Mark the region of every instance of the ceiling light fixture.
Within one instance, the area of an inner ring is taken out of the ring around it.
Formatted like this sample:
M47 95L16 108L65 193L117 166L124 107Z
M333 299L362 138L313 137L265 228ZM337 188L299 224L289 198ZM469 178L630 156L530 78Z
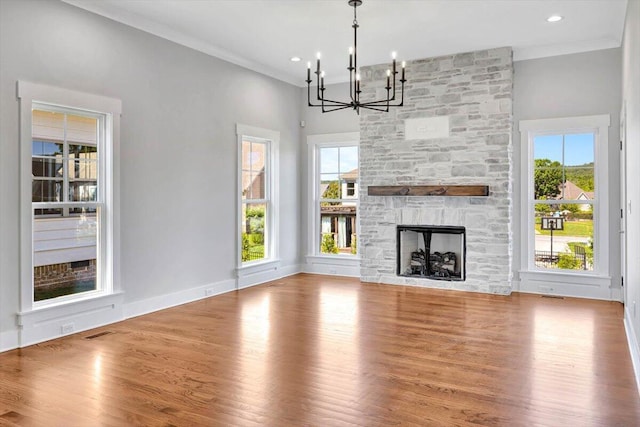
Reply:
M547 17L547 22L548 22L552 23L561 21L563 18L562 16L558 15L553 15L548 18Z
M297 56L294 56L290 58L290 61L293 62L300 62L301 60L301 58Z
M392 67L386 71L386 99L364 102L359 101L361 92L360 86L361 76L358 69L357 58L357 30L359 27L356 15L356 11L358 6L362 5L362 0L348 0L348 4L354 8L354 18L352 27L354 31L354 40L353 47L349 47L349 65L346 69L349 71L350 93L350 101L337 101L326 98L324 93L326 89L324 83L325 72L321 70L320 52L317 54L316 69L316 83L317 87L316 100L320 104L312 104L311 93L311 62L307 62L308 107L321 107L323 113L335 111L349 108L353 109L359 114L361 108L379 111L388 112L390 107L398 107L403 105L405 77L405 67L406 63L402 61L401 66L402 70L400 79L401 87L400 101L395 104L396 100L396 77L398 73L396 59L396 53L392 52Z

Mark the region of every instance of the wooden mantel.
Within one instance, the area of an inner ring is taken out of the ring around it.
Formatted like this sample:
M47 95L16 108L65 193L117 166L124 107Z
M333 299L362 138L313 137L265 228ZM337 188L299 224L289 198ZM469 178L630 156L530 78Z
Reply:
M489 196L489 187L485 185L409 185L405 186L399 185L394 186L368 186L368 196Z

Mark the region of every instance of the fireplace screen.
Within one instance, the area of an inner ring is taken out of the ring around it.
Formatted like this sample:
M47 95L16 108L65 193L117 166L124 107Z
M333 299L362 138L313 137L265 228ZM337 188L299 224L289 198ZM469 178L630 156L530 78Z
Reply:
M398 276L425 278L439 280L461 281L465 279L466 232L465 227L447 226L407 226L399 225L397 229L397 272Z

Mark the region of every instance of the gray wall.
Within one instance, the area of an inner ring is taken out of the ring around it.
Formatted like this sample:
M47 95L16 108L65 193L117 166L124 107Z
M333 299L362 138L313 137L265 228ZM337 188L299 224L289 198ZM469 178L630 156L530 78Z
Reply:
M14 329L19 293L19 241L18 104L15 93L17 80L24 80L114 97L122 100L121 139L121 274L126 303L132 302L234 278L236 243L236 145L235 126L236 122L281 131L280 168L281 259L284 266L297 264L300 251L299 220L299 127L300 113L298 88L214 58L57 1L1 0L0 5L0 240L0 333Z
M618 287L620 282L619 263L620 253L619 246L618 223L615 213L619 208L619 145L619 115L621 103L620 91L621 83L621 49L617 48L584 53L515 62L514 67L513 131L514 185L514 272L519 271L521 267L520 210L520 188L522 175L520 161L521 151L518 124L520 120L568 117L586 115L611 114L611 126L609 132L609 169L610 173L609 192L611 213L610 231L610 270L613 283Z
M626 108L626 125L627 167L626 171L627 201L631 203L632 210L627 210L627 275L625 279L627 297L626 314L635 333L636 343L640 343L640 308L634 306L640 303L640 184L638 169L640 162L640 1L628 1L623 43L622 94ZM640 366L636 365L636 378L640 381ZM636 348L636 357L640 356L640 348Z

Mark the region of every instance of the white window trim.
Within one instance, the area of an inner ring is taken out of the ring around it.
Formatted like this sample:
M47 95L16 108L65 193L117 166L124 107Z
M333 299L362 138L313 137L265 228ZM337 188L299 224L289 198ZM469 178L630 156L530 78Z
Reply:
M34 83L19 81L17 94L20 101L20 162L21 166L20 193L20 228L21 238L20 261L21 271L20 314L24 315L37 310L42 310L110 295L120 290L120 276L119 207L119 195L116 190L119 186L119 162L115 161L119 153L121 101L117 99ZM101 224L104 241L99 249L103 257L102 276L102 290L57 299L47 302L34 303L32 276L33 272L32 213L31 187L32 183L31 169L32 109L35 102L70 109L99 113L105 116L105 140L111 142L102 146L105 168L111 172L99 177L105 210L105 224Z
M339 254L323 254L319 251L320 243L317 231L320 226L319 197L318 190L319 186L318 179L319 161L318 148L331 147L359 146L360 132L348 132L345 133L307 135L308 155L308 191L307 216L309 220L308 235L307 241L308 243L306 261L307 265L322 265L324 270L312 271L322 273L325 269L328 274L337 274L339 270L330 267L334 266L340 268L355 268L359 267L360 261L359 249L357 255ZM357 230L360 230L359 217L357 214ZM352 273L345 273L345 275L355 275ZM356 205L359 209L359 200ZM360 185L358 191L362 191Z
M280 266L279 253L279 195L279 156L280 132L272 130L236 123L237 147L237 195L236 216L237 220L236 247L236 274L238 278L266 271L276 269ZM242 232L242 197L241 193L242 185L242 143L243 137L265 140L269 141L268 162L269 172L267 176L267 191L269 195L270 214L268 218L268 225L264 235L268 245L269 257L262 260L242 262L241 236Z
M606 299L610 295L609 234L608 159L608 134L610 123L610 115L601 115L532 120L520 120L519 125L521 136L521 265L521 289L525 291L536 291L528 288L527 282L534 283L550 282L559 284L564 283L571 287L571 290L560 290L560 285L550 289L552 293L560 293L578 296L586 296ZM595 135L595 155L596 165L595 184L596 195L593 205L596 216L594 220L594 245L595 263L593 271L572 271L566 270L552 271L536 268L531 255L534 251L535 239L533 228L534 215L531 203L533 203L533 188L530 184L533 180L533 138L539 135L550 134L586 133L592 131ZM581 294L580 285L600 288L595 291L587 290L587 294ZM546 292L546 288L540 292Z

